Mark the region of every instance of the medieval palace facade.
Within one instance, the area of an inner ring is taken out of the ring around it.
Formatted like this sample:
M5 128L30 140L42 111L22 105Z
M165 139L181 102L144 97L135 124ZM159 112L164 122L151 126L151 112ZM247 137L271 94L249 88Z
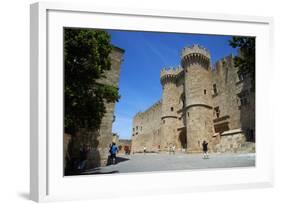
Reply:
M134 117L132 131L132 152L142 152L144 147L149 152L167 151L170 147L175 146L177 151L192 153L201 151L203 139L208 142L210 151L215 152L255 152L255 89L252 85L250 77L240 72L234 65L234 58L232 55L224 58L215 63L215 67L211 65L211 57L208 50L198 45L194 45L191 47L184 47L181 53L181 67L175 68L163 69L160 74L160 80L162 87L162 99L143 112L137 113Z

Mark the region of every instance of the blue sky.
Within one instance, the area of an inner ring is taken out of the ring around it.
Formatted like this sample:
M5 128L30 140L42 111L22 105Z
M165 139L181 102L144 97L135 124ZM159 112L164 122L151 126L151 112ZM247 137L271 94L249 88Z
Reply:
M205 35L197 34L184 34L168 33L129 31L125 31L109 30L112 44L125 50L124 60L121 66L121 71L119 85L119 90L121 97L115 108L115 121L113 124L113 132L118 134L123 139L131 139L132 120L135 114L140 111L144 111L157 101L161 99L161 94L162 90L160 82L160 70L165 67L177 67L180 63L180 52L183 47L198 44L208 49L211 54L211 62L213 64L219 59L231 54L237 54L237 50L229 46L228 41L232 36Z

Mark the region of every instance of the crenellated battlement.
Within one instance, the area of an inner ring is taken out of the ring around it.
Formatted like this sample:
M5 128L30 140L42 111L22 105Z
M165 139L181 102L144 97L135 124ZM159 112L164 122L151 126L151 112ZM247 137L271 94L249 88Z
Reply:
M229 67L234 67L233 58L234 60L234 55L232 54L230 55L218 60L213 66L212 69L213 72L221 73L224 68Z
M162 103L162 100L160 100L158 101L151 106L147 109L145 111L136 113L136 116L135 114L134 118L139 117L140 117L151 111L155 109L159 109L157 108L161 107Z
M163 68L160 73L160 78L162 86L163 84L164 83L168 81L172 81L172 82L176 80L179 76L180 74L183 70L183 68L179 66L175 68L173 67L171 67L167 69L168 68Z
M183 48L181 54L181 58L184 58L185 56L192 55L196 55L200 54L210 59L210 54L209 50L197 44L193 44L195 45L188 47L188 46Z
M199 64L203 67L208 70L210 69L211 60L210 60L211 58L209 50L203 47L196 44L194 44L194 45L190 47L186 47L182 49L181 58L181 63L182 67L186 69L188 67L189 67L194 64Z

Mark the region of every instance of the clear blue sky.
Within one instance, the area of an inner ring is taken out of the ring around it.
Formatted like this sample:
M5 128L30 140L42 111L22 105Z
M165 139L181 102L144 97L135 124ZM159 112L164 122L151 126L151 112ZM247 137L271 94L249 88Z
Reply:
M231 54L237 55L237 50L229 46L228 41L232 36L205 35L197 34L182 34L170 33L121 31L113 30L109 30L111 37L112 44L125 50L124 60L121 66L121 71L119 85L119 90L121 97L120 101L116 104L115 111L116 120L113 125L113 132L118 134L123 139L130 139L132 130L132 120L134 115L140 111L144 111L161 98L160 70L165 67L178 66L180 63L180 52L183 47L198 44L210 50L212 65L219 59Z

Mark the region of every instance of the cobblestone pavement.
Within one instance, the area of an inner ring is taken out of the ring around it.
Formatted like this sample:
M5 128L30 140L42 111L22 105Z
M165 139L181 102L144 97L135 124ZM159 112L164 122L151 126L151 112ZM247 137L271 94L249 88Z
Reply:
M225 168L242 167L246 167L255 166L255 154L210 154L208 159L203 159L201 154L190 154L178 153L174 154L162 153L161 154L155 153L148 153L144 154L124 155L118 155L117 164L85 171L83 174L107 174L118 173L141 172L161 171L178 170L207 169L210 168Z

